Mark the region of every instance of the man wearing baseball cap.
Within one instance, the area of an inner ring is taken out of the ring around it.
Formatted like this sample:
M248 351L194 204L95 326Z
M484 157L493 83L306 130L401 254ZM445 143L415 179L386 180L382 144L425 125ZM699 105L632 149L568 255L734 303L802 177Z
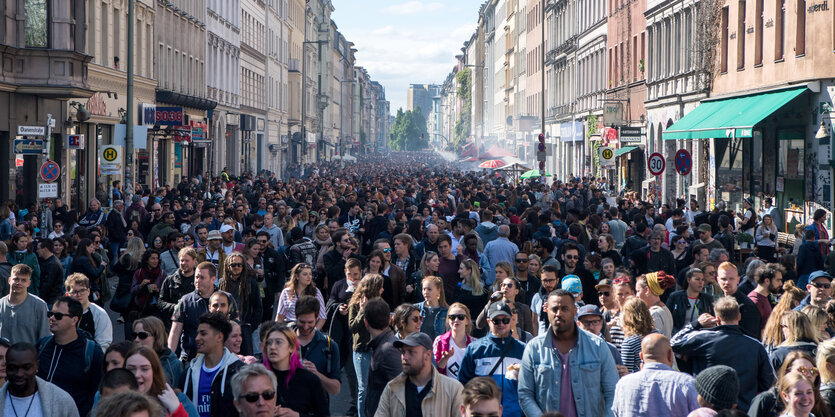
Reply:
M220 232L222 239L222 247L224 252L227 256L234 252L240 252L244 250L244 245L236 242L235 239L235 228L228 224L223 224L220 228Z
M831 290L832 278L829 273L822 271L815 271L810 274L806 288L809 293L794 310L801 311L806 305L813 305L821 308L825 310L827 303L831 297Z
M401 355L403 372L388 383L381 396L375 415L380 417L393 416L453 416L460 412L463 388L462 384L454 379L438 373L432 362L432 339L424 333L417 332L411 334L402 340L394 341L393 346L401 350Z
M487 336L475 341L468 346L461 363L458 379L463 385L476 377L491 377L495 380L502 391L503 417L522 417L522 411L517 393L518 379L511 376L518 373L525 348L524 344L510 335L512 314L510 306L501 300L491 304L488 308L488 321L490 332Z
M586 305L579 308L576 317L577 326L581 329L605 340L603 332L605 324L603 315L596 305ZM621 376L628 374L628 369L623 365L620 353L615 346L610 343L606 342L611 352L616 365Z
M221 265L223 265L227 254L221 249L222 243L222 238L220 230L212 230L208 232L207 242L207 246L199 251L199 262L207 261L212 263L219 270Z

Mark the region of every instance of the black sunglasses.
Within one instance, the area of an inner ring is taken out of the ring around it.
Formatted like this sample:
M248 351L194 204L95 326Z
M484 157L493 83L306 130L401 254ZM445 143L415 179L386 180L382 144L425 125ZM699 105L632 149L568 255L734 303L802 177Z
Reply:
M264 400L269 401L274 399L276 395L276 391L268 391L264 392L258 393L253 393L242 395L238 398L244 398L248 403L254 403L258 401L259 397L263 398Z
M150 335L148 332L141 331L139 332L135 332L134 337L135 338L139 338L137 339L143 340L147 339Z
M503 324L506 325L510 324L511 320L512 319L508 317L504 317L502 318L497 318L491 319L492 323L495 325Z
M65 317L74 317L72 316L74 315L65 313L48 311L47 314L48 318L54 318L59 321L63 319Z
M462 314L448 314L447 316L451 322L456 320L463 321L466 319L466 315Z
M518 258L520 259L515 259L515 262L520 263L527 263L529 260L525 258Z
M610 296L611 293L608 291L604 291L606 292L600 292L600 295L607 297Z
M830 283L813 283L811 284L817 288L821 288L828 289L832 286L831 285Z
M230 267L234 268L239 267L243 267L243 264L241 263L234 263L230 264Z

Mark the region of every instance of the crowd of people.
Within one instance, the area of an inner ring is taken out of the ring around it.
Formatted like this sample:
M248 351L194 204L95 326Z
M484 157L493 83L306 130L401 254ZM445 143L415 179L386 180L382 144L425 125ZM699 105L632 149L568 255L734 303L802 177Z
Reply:
M299 178L280 180L271 174L185 178L175 187L127 191L114 182L105 209L96 198L81 215L54 200L40 213L38 206L19 211L11 202L0 209L0 304L0 407L5 416L189 416L528 416L668 416L835 417L835 300L831 299L833 256L821 209L794 245L778 245L779 214L768 199L759 211L748 198L736 214L722 201L703 213L695 200L656 207L599 179L579 178L547 185L536 181L521 183L488 172L462 172L433 153L394 153L382 158L361 158L356 164L308 165ZM348 391L351 408L334 411L334 397ZM755 250L739 250L740 234L750 234ZM125 340L114 340L114 326L124 326Z

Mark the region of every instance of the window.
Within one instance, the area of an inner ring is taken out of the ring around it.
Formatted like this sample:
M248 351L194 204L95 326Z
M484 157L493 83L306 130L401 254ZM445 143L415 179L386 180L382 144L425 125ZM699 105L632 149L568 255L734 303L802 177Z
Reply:
M786 7L785 0L776 0L776 7L777 9L775 27L775 60L782 60L784 57L785 33L785 17Z
M24 6L25 18L25 43L26 47L40 47L44 48L48 46L48 25L47 0L25 0Z
M763 53L763 39L764 17L764 0L756 0L755 17L755 59L754 66L762 65Z
M729 20L729 7L723 7L721 14L720 27L721 27L720 50L720 72L727 72L728 68L728 64Z
M795 55L800 56L805 54L805 35L806 11L805 0L797 0L796 13L797 21L796 34Z
M740 0L738 3L737 28L737 69L743 69L745 65L745 47L746 27L745 23L746 15L746 0Z

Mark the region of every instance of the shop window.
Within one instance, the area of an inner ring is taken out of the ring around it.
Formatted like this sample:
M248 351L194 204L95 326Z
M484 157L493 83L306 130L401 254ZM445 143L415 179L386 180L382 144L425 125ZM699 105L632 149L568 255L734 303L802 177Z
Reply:
M764 13L764 0L756 0L755 19L755 59L754 64L755 66L762 65L763 43Z
M788 207L794 204L802 205L804 199L805 181L805 146L802 132L794 132L782 131L778 133L778 165L777 180L778 202L784 207Z
M723 7L721 14L721 18L720 25L721 29L720 48L720 72L727 72L728 68L728 57L729 27L729 7Z
M746 27L746 0L742 0L738 2L737 21L737 69L743 69L745 65L745 49Z
M48 46L48 21L47 4L46 0L25 0L24 6L25 16L25 43L26 47L37 47L44 48Z
M776 0L776 11L777 9L775 27L775 60L782 60L784 57L785 31L785 15L786 7L785 0Z
M796 31L796 36L795 55L800 56L805 54L806 16L806 4L805 0L797 0L796 11L797 22Z
M737 138L732 139L724 138L717 138L715 141L715 150L717 165L716 169L717 187L717 196L722 200L727 202L729 207L734 207L742 201L744 189L743 174L743 147L746 140Z

